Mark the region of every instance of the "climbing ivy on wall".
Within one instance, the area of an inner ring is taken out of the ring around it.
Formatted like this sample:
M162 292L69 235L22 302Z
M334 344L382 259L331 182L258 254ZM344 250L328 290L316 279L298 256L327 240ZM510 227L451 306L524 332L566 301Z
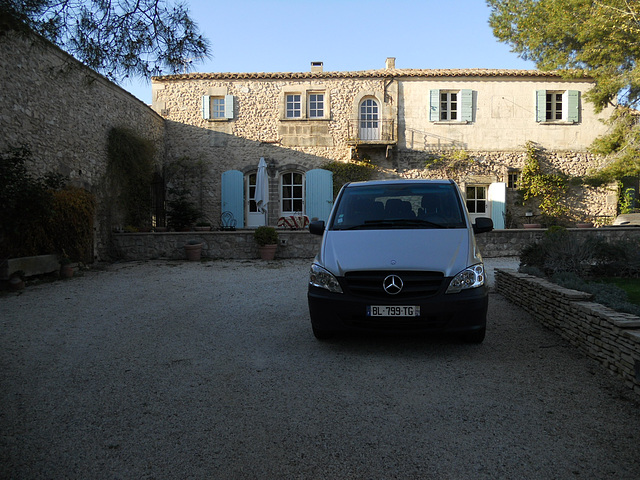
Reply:
M365 161L353 161L345 162L333 161L325 164L320 168L333 172L333 188L334 198L335 198L344 184L350 182L371 180L372 174L376 171L376 167L370 163Z
M532 142L528 142L525 146L527 155L524 166L521 173L519 190L525 203L530 202L539 209L541 213L550 219L561 219L569 216L569 208L561 202L566 196L569 185L568 178L564 175L556 173L544 173L540 163L541 151L539 147Z
M113 199L122 210L124 214L124 221L126 225L137 227L151 226L151 210L152 204L151 189L155 167L154 162L155 148L152 142L142 138L129 129L116 127L111 130L108 135L108 153L107 174L110 184L110 192L114 195Z

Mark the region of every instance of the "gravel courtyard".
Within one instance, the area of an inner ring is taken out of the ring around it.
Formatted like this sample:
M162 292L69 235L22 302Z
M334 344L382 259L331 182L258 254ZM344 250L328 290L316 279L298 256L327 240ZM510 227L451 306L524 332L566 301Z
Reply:
M32 286L19 293L2 293L0 299L0 479L619 479L640 479L640 399L603 368L496 294L491 294L487 337L483 345L467 345L448 337L422 338L348 337L325 343L316 341L311 332L306 304L307 260L258 261L158 262L116 264L62 281Z

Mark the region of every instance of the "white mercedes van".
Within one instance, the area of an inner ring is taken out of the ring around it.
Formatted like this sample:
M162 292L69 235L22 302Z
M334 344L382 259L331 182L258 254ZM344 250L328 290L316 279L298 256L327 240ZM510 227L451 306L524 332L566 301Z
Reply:
M460 189L453 180L396 180L349 183L341 189L327 222L311 222L310 233L323 236L320 250L311 267L308 291L308 302L313 334L320 340L341 332L358 331L415 333L422 332L450 332L460 334L467 342L480 343L485 337L488 294L482 257L476 246L474 234L491 231L494 223L488 218L478 218L472 225Z

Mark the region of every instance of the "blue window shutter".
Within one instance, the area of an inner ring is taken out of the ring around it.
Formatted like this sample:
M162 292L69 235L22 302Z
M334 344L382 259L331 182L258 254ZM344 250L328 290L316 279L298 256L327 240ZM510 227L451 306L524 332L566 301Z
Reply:
M429 121L435 122L440 120L440 90L436 89L432 89L434 90L430 90L430 100Z
M495 229L505 229L506 201L506 183L500 182L490 184L488 191L488 199L491 205L490 216L493 221Z
M461 121L473 122L473 91L469 89L462 89L461 92Z
M224 114L226 119L230 119L234 118L234 96L232 95L226 95L225 98L225 110Z
M305 181L306 209L306 214L310 219L315 218L322 220L327 221L333 204L333 172L322 169L314 169L307 172Z
M211 118L210 113L210 96L206 95L202 97L202 111L203 119L209 119Z
M576 90L569 90L567 95L568 109L568 115L567 120L571 122L578 123L579 121L579 104L580 92Z
M230 170L223 172L221 180L221 193L222 197L221 208L221 213L228 211L232 213L236 222L236 228L244 228L244 176L242 172L237 170Z
M536 122L542 122L546 121L546 90L536 90Z

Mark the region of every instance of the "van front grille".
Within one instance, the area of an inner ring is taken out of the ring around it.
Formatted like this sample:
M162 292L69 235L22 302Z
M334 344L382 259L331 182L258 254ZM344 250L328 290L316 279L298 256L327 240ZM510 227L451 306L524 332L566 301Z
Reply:
M355 271L346 273L344 278L348 291L353 295L365 297L375 297L378 299L386 297L397 299L404 298L427 297L435 295L440 289L444 280L444 276L442 272L420 271ZM402 290L397 295L390 295L384 289L383 285L384 281L389 275L395 275L401 279L403 284Z

